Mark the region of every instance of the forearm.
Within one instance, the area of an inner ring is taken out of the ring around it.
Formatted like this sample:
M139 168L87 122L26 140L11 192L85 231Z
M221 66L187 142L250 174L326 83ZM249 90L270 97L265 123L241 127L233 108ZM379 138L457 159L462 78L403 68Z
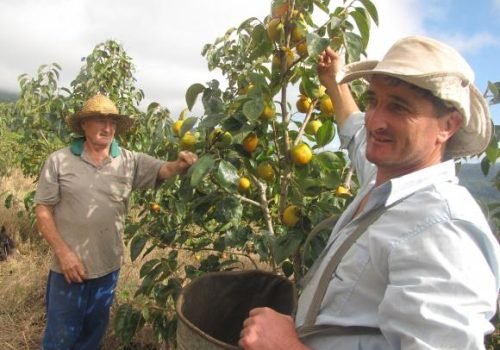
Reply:
M334 104L335 108L335 113L336 121L339 127L342 128L344 123L350 115L354 113L360 111L353 97L349 88L348 84L338 84L333 80L325 87L327 88L326 92L330 97Z
M56 226L53 214L53 207L44 205L38 204L35 209L37 226L39 231L42 236L48 243L56 256L59 256L69 249L70 249L66 243L62 238Z
M177 165L177 161L166 161L161 167L158 174L158 179L162 181L170 178L176 176L181 173L181 171Z
M197 154L187 151L180 151L177 160L173 161L168 161L163 164L160 169L158 175L158 179L161 181L165 180L183 173L191 166L197 161Z

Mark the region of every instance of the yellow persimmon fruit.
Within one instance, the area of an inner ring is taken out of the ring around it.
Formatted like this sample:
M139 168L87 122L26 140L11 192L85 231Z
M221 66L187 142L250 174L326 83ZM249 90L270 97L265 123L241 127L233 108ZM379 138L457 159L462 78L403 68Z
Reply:
M160 212L161 208L159 204L157 203L152 203L150 206L151 211L156 212L156 213Z
M296 46L296 50L298 55L302 57L308 55L307 43L305 40L301 40Z
M272 68L281 70L282 60L281 54L282 56L283 54L283 59L285 63L285 69L287 69L293 64L295 57L294 53L293 52L290 48L282 48L280 52L275 53L273 56L272 63Z
M288 9L288 4L287 0L273 0L271 6L271 13L272 17L281 17L287 13Z
M239 178L238 190L241 192L244 192L248 190L251 186L251 184L250 180L246 177L243 176Z
M284 225L290 228L293 227L299 222L300 218L300 210L298 206L294 205L290 205L284 210L283 214L282 221Z
M337 196L344 195L351 195L350 190L343 186L344 185L339 185L336 190L336 194Z
M266 29L268 36L271 41L278 42L284 33L284 26L280 18L272 18L267 25Z
M232 136L230 133L219 128L216 128L211 134L209 139L211 144L213 144L218 148L227 148L232 142Z
M297 101L296 102L296 107L299 112L303 113L307 113L311 107L312 101L310 98L304 95L300 95Z
M273 167L267 162L261 162L257 167L257 173L259 177L267 181L271 181L275 178L275 173Z
M322 125L322 122L319 120L312 120L308 122L305 128L305 132L310 135L315 135L319 129Z
M298 23L294 23L294 24L291 31L291 38L292 42L297 42L305 40L307 33L307 32L304 26Z
M259 140L256 134L254 133L249 133L243 140L242 145L245 151L246 151L249 153L251 153L255 151L257 147Z
M275 115L276 115L275 110L273 107L273 105L269 104L266 103L263 110L262 115L261 113L261 118L268 120L270 120L274 119Z
M324 115L331 116L334 114L335 110L334 111L334 106L332 101L328 95L324 94L320 99L320 110Z
M306 144L304 142L293 147L291 151L291 156L293 163L300 166L308 164L311 160L313 155L311 148Z
M174 135L179 136L180 132L181 129L184 121L182 120L176 120L172 125L172 130L174 134Z
M180 141L180 148L183 150L188 150L193 151L195 148L195 144L196 146L197 139L196 135L188 131L182 137Z

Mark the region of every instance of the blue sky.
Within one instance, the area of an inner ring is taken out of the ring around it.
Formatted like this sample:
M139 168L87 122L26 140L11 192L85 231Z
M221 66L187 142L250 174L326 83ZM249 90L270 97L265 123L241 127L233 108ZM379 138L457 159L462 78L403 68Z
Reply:
M398 1L380 0L373 0L380 12L380 26L373 29L373 40L371 41L368 54L377 58L382 56L395 39L408 35L417 34L430 36L447 43L461 52L472 67L476 75L475 82L480 91L485 91L488 80L500 83L500 0L478 0L474 1L466 0L402 0ZM495 124L500 124L500 106L496 105L490 109Z
M249 17L263 18L269 14L271 0L186 0L174 3L163 0L18 0L14 1L0 0L0 49L0 89L14 91L18 90L17 77L24 73L34 75L40 65L56 62L62 66L61 83L65 87L73 80L81 66L81 58L91 52L95 45L108 39L114 39L121 43L136 65L137 84L146 93L146 102L157 101L169 108L174 118L185 108L184 93L190 85L197 82L203 83L219 76L214 72L209 72L205 58L200 55L202 45L212 42L229 28L236 26ZM378 8L381 23L378 28L374 28L368 52L370 58L380 58L395 40L407 35L422 34L439 39L458 49L466 58L476 72L476 84L480 90L485 91L487 80L500 81L500 0L372 0ZM491 109L495 124L500 124L500 105ZM341 0L332 0L332 7L341 3Z

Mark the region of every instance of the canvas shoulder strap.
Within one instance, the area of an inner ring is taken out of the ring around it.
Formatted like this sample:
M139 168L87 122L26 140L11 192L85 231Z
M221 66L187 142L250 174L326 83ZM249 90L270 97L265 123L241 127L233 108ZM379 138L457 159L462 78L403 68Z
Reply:
M380 334L380 329L376 328L360 326L345 327L341 326L318 326L314 324L327 289L332 275L337 268L343 257L361 235L365 232L369 225L376 221L388 208L383 206L374 210L365 218L351 235L342 243L328 263L322 274L317 288L313 296L311 305L305 316L304 325L297 329L300 338L320 333L336 335L374 334Z

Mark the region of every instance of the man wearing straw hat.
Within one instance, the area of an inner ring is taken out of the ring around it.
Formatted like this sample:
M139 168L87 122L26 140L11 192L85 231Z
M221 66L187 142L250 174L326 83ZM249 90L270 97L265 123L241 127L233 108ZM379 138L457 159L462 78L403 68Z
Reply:
M47 284L47 324L43 340L43 350L68 349L91 350L98 349L105 334L123 253L122 233L127 211L128 200L132 190L154 188L164 180L182 173L197 160L197 156L190 152L181 151L176 161L166 162L142 153L133 152L119 147L114 138L116 134L126 133L133 124L131 116L119 114L117 107L108 97L99 94L89 99L84 105L81 111L68 117L67 121L72 131L84 136L74 141L70 146L52 153L48 158L41 172L35 197L37 223L39 230L51 247L54 257Z
M368 61L351 64L340 70L339 56L329 48L319 57L318 70L320 80L336 105L336 115L342 146L348 150L361 185L358 195L336 223L325 249L306 276L295 320L266 308L254 309L244 323L239 345L246 349L363 349L484 349L484 335L495 330L489 320L494 316L500 281L500 248L480 209L468 191L456 182L454 158L473 156L484 151L491 139L492 126L486 102L473 84L473 71L458 52L440 42L422 36L412 36L400 40L393 45L381 61ZM365 114L359 111L346 83L362 77L370 83L366 96L367 107Z

